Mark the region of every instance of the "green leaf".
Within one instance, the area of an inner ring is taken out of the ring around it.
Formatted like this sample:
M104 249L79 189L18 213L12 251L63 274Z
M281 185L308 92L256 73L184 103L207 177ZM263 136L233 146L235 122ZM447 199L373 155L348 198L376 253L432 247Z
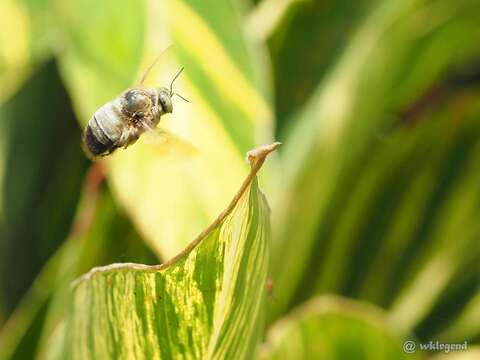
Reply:
M54 278L49 279L50 285L54 290L42 331L42 337L37 348L37 356L43 358L50 358L52 353L61 348L62 326L69 310L69 301L71 293L70 285L73 280L93 267L124 260L127 255L129 260L150 264L158 263L158 260L147 247L124 214L115 203L110 191L104 187L97 188L101 184L98 184L99 168L94 166L90 170L83 197L77 213L75 224L72 228L72 233L66 241L67 248L62 254L59 270Z
M372 0L348 1L282 1L271 0L260 2L256 11L263 10L263 14L255 14L255 16L263 15L252 24L261 30L268 21L269 17L276 14L280 7L290 5L283 18L269 39L269 44L273 65L276 96L275 106L277 117L277 133L281 138L290 125L294 125L295 119L292 115L306 104L318 84L328 76L330 69L334 66L345 47L349 45L349 39L366 12L371 9Z
M29 34L30 21L26 11L18 1L10 0L0 2L0 21L8 31L3 31L0 35L0 82L2 85L0 89L0 103L13 93L15 88L20 85L21 81L26 77L26 69L29 64L29 60L30 33Z
M419 359L415 354L405 354L402 349L402 343L388 326L384 312L372 305L334 296L323 296L314 298L296 308L285 317L275 323L269 331L261 352L259 358L263 360L278 359L304 359L333 360L354 359L358 360L409 359Z
M54 278L60 267L61 254L65 251L65 247L62 247L50 258L33 283L30 288L9 318L7 322L1 327L0 336L0 359L12 359L33 358L38 340L40 338L47 305L52 295L53 291L52 279Z
M238 21L235 9L229 2L207 1L203 2L171 0L166 2L165 6L151 6L149 11L150 29L147 39L147 48L158 48L158 39L171 38L163 47L172 43L177 65L167 63L162 72L170 75L170 79L157 80L156 84L168 84L177 68L185 67L185 72L175 85L176 89L191 101L187 104L175 100L173 115L162 118L161 125L195 148L193 152L180 145L173 144L156 147L140 142L126 151L119 152L110 159L111 179L118 198L149 242L162 256L170 257L179 252L195 234L208 225L222 209L224 203L239 185L238 180L248 173L242 155L258 142L272 141L267 135L272 125L269 107L261 95L254 76L253 61L247 49L247 40ZM130 170L133 166L136 170L134 175Z
M480 104L477 96L466 102L463 94L452 99L413 128L409 127L397 131L387 140L375 141L362 155L356 166L351 168L334 195L333 201L317 235L318 246L308 262L304 282L296 295L301 299L316 293L332 291L374 302L382 306L391 308L391 319L398 331L409 332L413 331L423 340L436 339L440 331L445 342L478 336L479 327L474 325L475 311L471 304L468 314L462 314L463 308L475 294L478 282L480 251L477 242L479 231L478 221L480 193L479 182L480 144L478 140L479 123L478 118ZM452 129L452 119L456 116L462 120ZM460 113L457 106L463 102L464 107ZM450 325L455 327L448 331Z
M62 84L54 62L50 62L39 69L19 91L16 95L0 106L0 265L0 304L5 303L7 316L28 289L44 264L60 245L67 235L73 219L76 204L80 195L81 183L86 170L87 162L79 146L78 126L65 89ZM33 240L37 247L34 251L24 251L31 247ZM49 211L45 211L45 203L52 207ZM11 275L12 267L16 269L14 279Z
M82 0L66 8L58 5L69 46L60 56L64 77L71 91L73 101L84 126L98 107L117 96L128 87L135 85L133 79L143 72L160 54L160 58L145 85L155 87L168 85L180 67L185 67L185 71L175 84L175 90L189 99L189 104L175 97L173 114L162 117L160 127L171 131L180 140L161 144L149 144L142 138L127 150L119 150L105 161L109 179L116 199L126 210L134 223L151 247L164 257L170 257L177 253L221 211L224 203L239 186L238 181L249 171L243 160L243 153L257 144L271 141L272 115L268 104L263 95L265 84L257 75L256 63L235 8L230 2L207 1L203 2L177 0L161 1L148 1L140 7L136 1L125 0L96 3L94 13L81 10L92 7L92 1ZM170 51L161 53L172 44Z
M126 0L97 2L92 0L81 0L67 3L55 2L54 10L57 18L59 30L65 45L59 55L59 59L63 76L82 124L86 124L94 110L131 85L138 69L142 56L146 27L143 1Z
M68 342L65 350L71 357L80 359L99 358L134 359L169 358L250 358L259 339L258 334L262 326L261 318L268 262L269 220L269 209L264 196L258 189L256 175L268 153L274 150L278 143L249 152L252 169L239 191L225 211L181 253L166 263L156 266L149 266L137 264L113 264L107 267L95 268L75 282L71 314L66 325Z
M402 261L410 262L414 240L427 246L421 235L424 210L427 218L436 208L427 201L436 196L433 185L441 178L449 185L449 170L457 164L459 168L464 164L449 157L446 143L461 151L461 142L449 138L458 134L449 129L448 119L457 118L453 110L431 116L429 108L417 120L442 119L437 134L442 134L438 140L427 133L435 126L423 128L423 134L402 124L404 111L409 109L414 99L442 80L442 75L471 60L476 55L473 46L479 39L472 25L478 21L478 2L466 0L448 6L443 2L401 1L378 2L357 30L336 65L316 90L305 108L293 120L294 124L284 149L286 189L281 195L282 212L274 213L274 245L272 253L272 271L278 292L278 303L271 307L276 314L315 293L338 292L351 296L359 296L359 287L371 285L386 272L394 277L405 275ZM386 277L377 290L377 303L388 305L406 282ZM473 184L461 197L467 201L467 191L473 196L463 214L468 214L468 226L472 225L476 190ZM377 272L369 273L369 284L363 284L364 276L378 249L387 251L375 258ZM445 37L458 39L462 46L443 47ZM474 130L473 120L459 122L459 128ZM416 260L412 260L412 271L428 255L423 251ZM381 249L382 239L388 232L392 247ZM470 228L462 234L462 250L468 242ZM474 119L475 106L468 104L469 118ZM468 153L473 152L475 144L469 141ZM442 190L438 196L445 200L447 196ZM409 297L412 302L416 294L411 291ZM436 151L429 151L428 144L435 147ZM434 13L436 21L428 22ZM448 284L448 276L440 287ZM468 118L460 111L461 119ZM411 196L402 196L411 190ZM395 211L403 213L400 218Z
M68 308L68 301L71 291L70 282L93 267L121 260L128 254L129 259L150 263L159 262L146 247L128 220L115 204L110 192L106 188L101 186L102 173L98 166L93 166L86 177L84 189L69 236L62 245L48 261L42 269L29 290L0 331L0 359L19 359L39 357L45 358L61 345L55 335L61 334L60 328Z
M431 357L432 360L476 360L480 358L480 347L478 346L469 346L467 351L453 351L453 350L449 353L441 354Z
M0 89L0 104L10 98L29 77L38 65L50 57L54 49L58 48L58 39L56 35L56 24L55 17L51 10L51 0L2 0L0 4L0 22L5 30L0 35L0 81L2 85Z
M480 291L477 291L473 297L469 300L455 320L449 324L449 326L437 335L439 340L444 342L451 341L455 341L459 342L465 339L469 339L474 338L480 334Z

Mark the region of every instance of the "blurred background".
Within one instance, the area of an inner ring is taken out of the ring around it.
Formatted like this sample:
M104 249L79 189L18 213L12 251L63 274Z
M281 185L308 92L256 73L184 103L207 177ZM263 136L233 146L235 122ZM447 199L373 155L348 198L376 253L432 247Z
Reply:
M99 2L91 0L0 0L0 155L0 358L45 358L65 311L70 281L94 266L118 262L160 263L176 254L224 209L248 171L244 155L250 148L276 140L284 143L276 157L269 158L259 180L272 208L271 293L266 329L301 304L328 293L348 298L332 301L340 314L351 300L356 313L378 312L394 338L469 344L471 359L480 358L475 346L480 340L480 3L476 0L364 0L360 1L260 0L110 0ZM179 138L159 145L142 141L94 164L82 152L81 132L95 110L133 84L160 53L160 60L147 79L148 86L167 86L180 66L186 68L174 89L190 100L189 104L175 98L173 114L163 117L161 125ZM347 315L342 332L326 334L324 340L337 345L359 335ZM330 345L330 359L355 359ZM395 358L382 353L364 353L361 358ZM468 356L466 352L447 355L449 359ZM370 346L355 338L358 349Z

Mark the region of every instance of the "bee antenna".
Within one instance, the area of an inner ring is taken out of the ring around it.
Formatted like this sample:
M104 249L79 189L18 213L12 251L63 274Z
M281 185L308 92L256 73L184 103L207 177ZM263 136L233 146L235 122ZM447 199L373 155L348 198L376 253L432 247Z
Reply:
M164 54L166 52L172 48L175 45L171 44L162 51L161 52L155 59L151 65L147 68L140 80L139 84L142 85L150 72L153 68L158 62Z
M173 84L175 81L180 75L183 72L184 68L183 66L177 73L174 77L172 81L171 80L170 89L170 94L172 95L174 94L173 89Z
M190 101L181 95L177 93L173 92L172 91L172 96L175 95L179 97L185 101L187 102L191 102Z

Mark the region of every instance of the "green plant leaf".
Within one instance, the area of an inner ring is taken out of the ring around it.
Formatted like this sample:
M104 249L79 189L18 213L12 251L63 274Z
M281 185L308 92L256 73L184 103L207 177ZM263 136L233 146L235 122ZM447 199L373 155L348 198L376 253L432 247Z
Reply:
M158 259L148 249L123 213L119 211L110 193L102 183L102 173L99 166L92 166L86 177L82 195L69 236L44 266L28 291L0 331L0 359L46 358L62 344L54 337L62 332L58 331L68 309L68 301L71 291L70 282L93 267L108 264L122 259L128 254L130 260L151 264L158 263Z
M111 193L105 186L100 187L94 183L98 180L98 167L92 166L87 179L84 194L76 216L76 222L72 228L72 232L66 243L67 247L61 257L60 267L55 277L50 279L50 286L55 289L49 305L42 331L42 337L37 348L37 356L41 358L51 358L53 353L61 348L62 326L69 310L69 301L71 293L70 282L93 267L124 260L127 255L129 260L150 264L156 264L158 260L142 240L124 214L115 203Z
M480 358L480 347L478 346L470 346L467 351L453 351L449 353L441 354L431 357L432 360L475 360Z
M470 304L468 313L462 314L465 305L474 297L478 282L480 251L477 242L479 231L478 221L480 192L479 185L479 173L480 151L478 139L479 124L478 119L480 103L477 96L461 94L424 119L413 128L407 127L397 131L386 140L375 141L363 155L357 165L344 175L347 181L338 187L328 214L317 234L318 247L308 264L303 284L296 296L305 298L315 293L333 291L370 301L391 309L391 318L399 331L414 332L422 340L436 339L440 331L445 342L477 337L479 329L475 322L474 303ZM452 128L453 118L462 119ZM459 103L464 104L461 112L457 107Z
M437 338L441 341L445 342L450 341L455 341L459 342L465 339L472 339L480 333L480 291L477 291L474 296L473 295L453 322L439 334L437 334Z
M390 269L378 265L377 270L402 273L403 266L395 267L391 259L402 256L401 260L409 261L408 244L421 230L423 223L414 223L421 218L407 211L414 207L420 214L434 189L428 186L443 176L448 184L448 166L442 167L442 160L435 158L441 154L454 165L442 143L428 138L428 129L424 127L423 140L440 150L438 154L427 152L420 139L415 140L419 133L405 127L403 112L419 97L452 69L475 58L476 51L472 47L478 40L478 33L472 27L478 19L478 3L466 0L450 7L456 11L448 11L445 3L414 1L378 2L355 33L336 65L316 90L306 107L294 120L294 126L284 148L286 190L281 201L283 212L273 213L274 245L272 253L272 274L278 290L278 303L271 306L278 309L299 302L312 295L312 283L316 292L338 292L357 297L363 274L389 226L398 221L395 210L402 211L404 224L396 223L393 244L385 258ZM397 293L400 282L388 278L378 290L391 302L392 293ZM440 116L445 140L456 134L448 129L448 117L456 118L453 112L448 111ZM411 179L418 171L422 176L412 189L412 197L401 197L402 191L407 191ZM444 38L462 38L462 47L443 47ZM438 163L439 168L427 170L434 157ZM391 175L395 171L402 176L402 186L397 185L399 179ZM426 20L415 23L420 27L414 32L413 18ZM428 110L419 117L426 121L431 115ZM436 14L436 20L426 25L431 14ZM404 252L400 255L394 251L396 245ZM401 168L393 166L395 162L409 173L401 173ZM407 148L411 146L418 146L417 153ZM453 142L452 148L461 148L460 143ZM471 216L474 212L471 202L468 206ZM428 160L422 161L422 156L433 156ZM372 272L369 279L374 279L377 273ZM466 38L459 34L464 32L470 34ZM476 190L471 186L471 194L475 196ZM359 268L358 261L366 265ZM405 207L401 209L397 208L398 203ZM410 300L416 297L412 291Z
M85 359L94 358L138 359L165 358L250 358L259 339L258 334L262 327L261 310L264 299L267 270L269 231L269 210L265 197L258 189L256 175L268 153L274 150L279 144L273 144L248 153L252 169L239 191L225 211L181 253L168 262L158 266L149 266L137 264L113 264L107 267L95 268L75 282L71 313L67 323L67 341L66 352L73 358Z
M189 104L175 97L173 114L162 117L160 127L171 131L180 141L150 144L142 138L127 150L119 150L105 161L109 179L116 199L127 211L137 228L152 248L163 257L171 257L177 253L221 211L224 203L238 187L238 181L249 171L243 160L244 152L259 143L271 142L272 114L263 94L265 86L258 76L253 55L243 31L236 8L228 2L202 2L175 0L163 1L149 0L138 6L138 2L129 0L103 2L97 5L94 15L81 10L91 6L91 0L81 0L73 7L57 7L70 46L60 56L64 77L71 91L73 101L84 126L99 106L119 95L127 87L135 85L133 79L144 71L160 54L160 59L149 76L145 85L154 87L167 86L181 66L186 70L175 83L175 90L189 99ZM172 44L171 50L161 53Z
M0 103L7 98L26 76L26 68L29 63L30 29L30 20L25 10L18 1L10 0L0 2L0 21L8 31L4 31L0 36L0 82L2 85L0 91Z
M54 61L42 66L17 93L7 101L0 105L0 287L0 304L6 307L4 316L8 317L11 312L30 286L44 264L61 244L67 235L73 219L75 207L80 195L80 186L88 163L78 145L78 129L73 111L69 105L68 95L63 87ZM33 240L38 247L35 251L24 251L31 246ZM44 211L45 204L52 206L52 210ZM16 268L15 277L11 276L11 268ZM46 140L49 137L55 138L55 142Z
M0 104L9 99L29 77L36 66L51 56L53 49L58 48L58 42L56 36L55 18L51 10L51 0L5 0L0 2L0 22L7 30L0 33L0 84Z
M289 6L274 32L270 35L269 44L273 65L276 96L275 106L277 117L277 133L281 138L288 127L294 125L296 117L291 116L305 105L314 91L335 64L345 47L350 44L348 40L366 12L371 9L372 0L348 1L282 1L270 0L260 2L256 11L261 10L255 16L262 16L251 25L260 29L269 23L268 19L284 6Z
M268 333L266 341L263 345L259 358L263 360L283 359L287 360L292 359L342 360L347 359L365 360L384 359L419 359L420 357L414 354L405 354L402 349L402 344L387 324L385 313L381 309L369 304L334 296L320 296L312 299L296 308L286 316L274 324Z
M61 254L65 250L63 246L48 261L23 298L5 324L2 324L0 331L0 359L10 359L33 358L35 353L35 349L41 334L42 326L48 302L52 296L53 290L52 280L60 267Z
M77 111L80 122L85 125L95 110L109 100L113 98L132 84L141 61L145 36L145 9L143 1L126 0L114 1L110 0L99 3L92 0L81 0L69 3L55 2L54 8L64 47L58 56L63 76L70 93L74 107Z
M161 6L155 1L149 8L149 32L147 36L147 45L150 55L155 48L160 54L159 39L170 38L163 43L163 48L172 43L176 61L159 71L171 77L159 76L154 84L167 84L178 68L185 67L185 72L175 85L176 89L191 101L187 104L175 100L173 114L162 119L160 126L169 130L194 148L193 152L175 144L154 147L141 141L127 151L119 152L110 159L111 179L116 195L153 248L165 257L170 257L179 252L195 234L212 221L238 186L238 181L248 172L242 157L245 151L255 146L256 141L267 142L272 140L266 134L272 126L270 110L257 85L252 57L247 50L247 40L238 21L235 9L229 2L207 1L203 2L171 0ZM136 169L134 173L130 171L132 167Z

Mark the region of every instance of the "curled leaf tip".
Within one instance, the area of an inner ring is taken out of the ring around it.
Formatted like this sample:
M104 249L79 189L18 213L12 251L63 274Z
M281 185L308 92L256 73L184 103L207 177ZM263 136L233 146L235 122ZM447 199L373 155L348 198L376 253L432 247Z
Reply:
M97 267L92 269L87 273L74 280L71 284L71 288L74 289L81 283L90 279L95 275L99 273L104 273L124 269L132 271L138 270L143 271L155 271L164 270L179 260L184 258L205 238L232 212L242 196L247 190L258 172L262 166L264 161L269 154L277 149L282 144L279 142L275 142L271 144L261 146L247 152L247 158L251 165L251 169L248 175L226 209L205 229L179 253L175 256L162 264L156 265L147 265L131 263L117 263L105 266Z
M261 160L263 161L266 157L269 154L277 149L282 143L280 142L273 142L275 143L260 146L247 152L247 159L252 167L256 161Z

